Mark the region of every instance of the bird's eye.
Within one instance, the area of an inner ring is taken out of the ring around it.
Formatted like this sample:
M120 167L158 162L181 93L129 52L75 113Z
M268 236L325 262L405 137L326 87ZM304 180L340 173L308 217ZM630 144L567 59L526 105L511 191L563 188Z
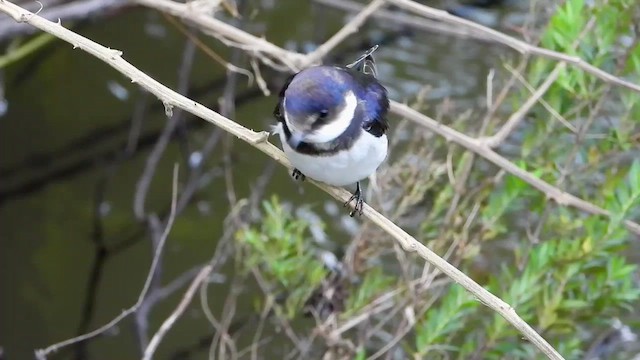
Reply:
M328 114L329 114L328 110L321 110L319 113L318 117L319 119L323 119L327 118Z

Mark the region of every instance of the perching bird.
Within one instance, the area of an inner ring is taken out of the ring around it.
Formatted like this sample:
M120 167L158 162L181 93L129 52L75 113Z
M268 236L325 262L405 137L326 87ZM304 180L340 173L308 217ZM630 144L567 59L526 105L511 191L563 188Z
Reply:
M281 90L278 103L273 113L278 122L273 131L279 134L284 152L295 168L292 175L296 180L306 177L334 186L344 186L356 183L356 189L352 197L346 202L345 206L355 200L354 210L350 212L350 216L362 212L364 202L360 182L374 173L387 156L388 142L386 133L389 127L385 117L388 111L389 103L386 90L376 78L376 69L372 54L379 46L376 45L351 64L344 66L318 66L307 68L292 76Z

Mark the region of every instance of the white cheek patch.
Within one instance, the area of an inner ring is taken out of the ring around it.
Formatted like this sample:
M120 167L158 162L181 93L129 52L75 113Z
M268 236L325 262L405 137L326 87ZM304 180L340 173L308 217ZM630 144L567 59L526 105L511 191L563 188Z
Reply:
M358 103L357 99L354 93L351 91L345 94L345 105L341 111L335 115L335 117L328 119L327 124L324 125L305 137L305 142L322 143L332 141L342 134L350 125L355 113Z

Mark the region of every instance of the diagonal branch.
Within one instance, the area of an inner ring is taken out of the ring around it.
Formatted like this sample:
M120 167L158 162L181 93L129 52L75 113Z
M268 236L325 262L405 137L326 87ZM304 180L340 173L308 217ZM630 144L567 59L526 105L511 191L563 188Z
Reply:
M173 178L172 192L171 211L161 235L153 256L152 262L146 280L135 304L124 311L107 323L100 327L88 333L74 337L35 351L35 357L39 360L44 360L49 354L57 352L60 349L92 338L102 334L118 324L125 318L139 310L146 300L158 267L163 249L172 226L175 219L178 187L178 167L176 163L174 167ZM0 0L0 11L4 11L4 5L9 4L3 0ZM49 21L39 17L38 18L47 22ZM14 6L20 9L16 5L10 4ZM60 38L57 34L53 34Z
M186 21L197 25L198 29L218 39L229 46L238 47L251 54L258 57L262 55L290 70L297 71L303 67L304 55L288 51L275 45L263 38L257 37L213 17L205 12L199 11L188 3L180 3L169 0L135 0L136 3L176 16Z
M152 359L155 352L160 343L166 334L173 326L178 319L184 312L190 303L194 295L200 284L204 282L211 272L214 267L211 265L206 265L200 270L198 274L191 283L187 291L182 298L182 299L176 308L172 313L162 324L151 340L144 352L142 359L144 360L148 360Z
M514 130L524 119L526 115L534 105L538 103L547 91L556 80L561 72L565 67L565 63L558 63L545 80L532 94L509 118L496 133L488 137L480 139L486 145L491 148L495 148L502 144Z
M440 34L448 35L488 42L494 41L481 33L457 26L430 19L426 19L422 16L406 14L396 11L383 9L372 14L372 17L382 23L389 23L406 26L423 31L434 32ZM366 6L359 2L350 0L313 0L317 3L332 9L354 12L359 12Z
M67 42L83 50L100 59L156 96L168 107L177 106L221 128L248 143L285 166L291 167L281 151L266 141L268 134L255 132L246 128L190 99L173 91L136 68L121 57L121 52L105 47L64 28L59 24L53 23L25 10L18 6L5 0L0 0L0 11L6 13L17 21L26 22ZM564 359L561 355L530 326L520 318L512 307L485 289L455 267L439 256L371 207L365 204L364 215L391 236L408 252L414 252L468 290L484 304L498 313L522 333L525 338L551 359ZM345 190L332 187L315 182L311 182L340 201L346 201L350 194Z
M541 191L561 205L570 206L585 212L596 215L611 216L608 211L592 203L564 191L550 184L517 166L491 149L484 139L475 139L459 132L401 104L391 101L391 111L412 121L476 153L523 180L535 188ZM441 15L446 19L453 18L453 22L485 33L510 44L519 44L517 49L541 49L491 29L422 5L415 4L417 10L423 10L430 14L434 13ZM170 11L173 15L196 22L207 30L215 31L215 29L206 26L211 21L204 21L202 16L192 17L192 12L187 5L175 3L171 0L134 0L139 3L163 11ZM223 35L241 41L246 41L243 45L251 47L257 46L265 40L228 25ZM298 60L296 64L302 67L312 63L307 59L314 54L304 55L288 51L271 44L270 50L274 46L278 52L267 54L274 58L288 54L286 58ZM640 236L640 224L627 219L624 223L628 230ZM551 85L553 76L539 88L540 92L546 91L546 87ZM508 121L509 127L517 125L519 119L514 116L512 120ZM386 0L394 3L401 0ZM212 18L207 18L213 21L219 21ZM542 49L547 53L551 50ZM361 11L368 11L366 7ZM561 64L556 68L563 68ZM511 127L504 130L511 131ZM556 53L565 57L567 55ZM348 23L345 27L352 26ZM494 139L493 136L486 139Z
M395 102L391 102L391 108L395 113L423 126L448 140L458 144L488 160L513 175L516 176L547 195L551 199L561 205L573 207L588 213L610 217L613 215L610 212L594 204L579 198L554 186L535 176L531 173L519 167L493 150L485 143L481 140L473 138L441 124L434 120L405 105ZM640 224L627 220L624 223L628 230L640 235Z
M51 1L44 1L44 7L39 14L45 18L66 21L75 21L81 19L103 17L114 14L119 9L133 5L127 0L76 0L74 1L62 1L57 5L53 5ZM0 41L5 41L17 36L34 33L37 30L23 24L13 22L9 19L5 19L4 21L0 21ZM33 2L24 2L27 4L33 4L37 10L43 4L38 1Z
M504 125L493 135L482 140L490 147L495 148L503 143L517 126L524 119L526 115L537 102L543 102L542 98L559 76L566 66L566 62L558 62L555 66L551 73L547 76L544 82L534 91L532 91L532 95L521 105L517 111L512 114ZM576 39L571 43L571 49L575 49L580 43L585 34L592 29L595 24L595 18L592 18L584 27ZM559 115L551 107L546 107L550 113Z
M390 3L406 10L423 16L429 18L438 20L457 25L477 31L496 41L514 49L522 54L531 54L574 65L582 70L595 76L606 82L615 84L640 93L640 85L630 82L598 68L590 64L578 56L571 56L566 54L535 46L500 32L465 19L450 14L443 10L436 9L423 5L411 0L386 0Z
M328 40L311 53L307 55L304 64L306 65L313 64L319 61L344 40L348 36L356 32L361 25L375 12L384 6L387 0L373 0L369 5L365 7L339 31Z
M284 64L291 70L296 71L319 60L314 54L304 55L282 49L266 40L243 31L205 14L197 12L187 4L178 3L171 0L133 0L137 3L161 11L166 12L198 25L201 30L217 38L228 39L237 43L236 45L251 53L261 53ZM415 2L411 0L385 0L386 3L392 4L424 17L452 24L483 35L485 39L492 40L510 47L523 54L531 54L570 64L607 82L640 92L640 85L630 82L598 68L577 57L535 46L500 32L465 19L454 16L445 11L432 8ZM377 0L375 0L358 15L356 20L363 21L369 16L370 9L380 6ZM352 25L348 24L344 27L349 31Z

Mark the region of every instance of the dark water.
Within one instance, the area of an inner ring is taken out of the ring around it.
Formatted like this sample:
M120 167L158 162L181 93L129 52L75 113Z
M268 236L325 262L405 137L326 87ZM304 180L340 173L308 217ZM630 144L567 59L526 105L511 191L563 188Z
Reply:
M94 242L101 241L113 251L107 259L99 280L89 330L101 325L135 302L150 264L150 244L143 227L134 220L132 198L155 135L162 128L166 119L161 104L149 97L150 108L142 124L141 135L150 137L130 159L115 161L127 140L131 115L142 95L137 88L99 60L56 40L44 50L5 70L9 111L0 120L0 226L2 230L0 314L0 345L9 359L29 358L34 350L77 334L82 319L94 257ZM477 42L415 31L411 36L391 36L376 54L382 80L396 101L413 96L426 84L432 87L429 97L434 105L447 96L457 101L458 106L472 106L484 102L486 75L506 50ZM175 88L185 39L157 13L132 8L99 23L79 28L80 33L104 45L123 51L126 59L158 80ZM198 194L196 203L178 218L165 249L164 278L169 279L209 259L223 230L222 219L230 212L222 178L218 177ZM281 46L303 49L309 41L322 41L339 28L345 19L344 13L310 6L306 1L290 0L254 3L260 13L246 28L256 34L266 33L266 38ZM108 336L89 343L88 352L92 359L135 358L138 344L129 320L117 327L118 336ZM243 197L271 160L237 141L233 151L235 184L238 196ZM159 212L166 211L170 198L172 165L184 157L180 142L173 142L163 156L148 197L147 208ZM222 67L197 51L191 79L198 101L214 107L222 91L220 86L206 86L225 76ZM179 346L187 346L210 332L210 326L196 310L187 312L158 349L158 358L164 358ZM278 166L266 192L297 203L304 202L320 208L334 201L310 186L303 187L304 193L292 192L292 184L285 170ZM238 105L236 120L248 127L263 129L272 121L273 97L254 96ZM359 44L387 38L397 30L374 21L343 47L344 58L356 57ZM186 125L200 128L189 136L193 149L201 146L213 127L197 119L186 117ZM176 297L156 306L150 327L152 332L175 305ZM211 306L218 312L229 285L211 285ZM205 42L228 60L231 52L212 39ZM210 164L222 164L222 159L214 154ZM240 305L251 306L250 298L239 300Z

